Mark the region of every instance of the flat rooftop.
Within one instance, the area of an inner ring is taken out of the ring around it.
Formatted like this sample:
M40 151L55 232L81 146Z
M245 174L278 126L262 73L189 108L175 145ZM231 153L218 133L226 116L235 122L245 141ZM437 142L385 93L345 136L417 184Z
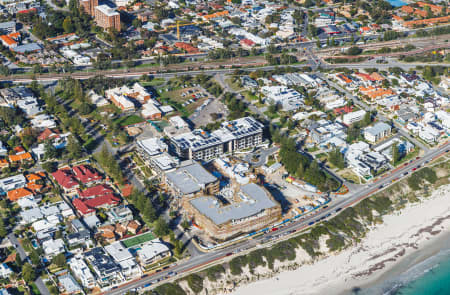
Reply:
M277 202L273 201L266 191L256 184L251 183L240 187L242 188L238 193L242 200L241 202L233 203L223 206L221 204L215 197L206 196L197 198L190 201L190 202L198 211L206 216L218 225L226 223L230 221L237 220L255 215L267 209L277 206Z
M210 173L204 168L199 164L195 162L191 162L191 164L186 165L179 168L175 171L166 174L166 178L184 194L189 194L197 192L201 190L204 186L217 180L217 178Z

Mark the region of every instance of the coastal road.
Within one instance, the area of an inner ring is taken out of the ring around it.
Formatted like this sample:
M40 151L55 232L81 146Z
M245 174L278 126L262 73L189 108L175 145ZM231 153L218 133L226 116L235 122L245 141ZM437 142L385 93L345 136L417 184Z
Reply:
M341 209L354 205L360 201L371 196L387 187L391 184L409 175L413 169L422 167L430 161L446 153L450 148L448 140L446 143L437 148L429 150L423 157L401 166L388 173L383 177L372 183L361 186L355 191L347 196L338 196L329 204L327 208L322 209L313 215L309 215L304 218L288 224L273 232L268 233L216 251L206 252L200 255L194 257L180 264L155 274L128 283L105 293L115 295L123 294L131 290L143 287L144 286L148 287L150 283L152 288L157 280L161 282L168 280L168 272L176 272L182 276L186 275L189 271L195 271L204 265L223 262L223 260L233 257L233 253L243 252L252 249L258 244L263 241L273 241L288 238L292 233L306 229L312 225L333 216ZM175 276L170 279L180 278Z

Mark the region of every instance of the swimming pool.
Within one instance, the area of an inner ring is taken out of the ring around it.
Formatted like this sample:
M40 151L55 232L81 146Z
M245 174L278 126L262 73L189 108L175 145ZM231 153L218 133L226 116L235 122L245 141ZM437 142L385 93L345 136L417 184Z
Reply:
M408 4L400 0L387 0L387 2L389 2L392 6L397 7L403 6Z

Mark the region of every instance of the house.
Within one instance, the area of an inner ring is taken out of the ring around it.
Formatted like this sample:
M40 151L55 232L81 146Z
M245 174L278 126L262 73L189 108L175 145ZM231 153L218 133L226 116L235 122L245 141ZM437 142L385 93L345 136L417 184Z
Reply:
M13 202L14 202L22 198L32 197L33 196L33 192L27 188L16 188L18 189L11 190L7 192L7 196L10 201Z
M137 250L137 255L142 266L144 267L153 263L170 255L171 253L169 248L159 239L155 239L148 242L141 246L141 248Z
M33 159L30 153L28 152L25 153L12 155L9 155L9 162L13 164L15 163L19 163L20 164L26 162L32 162L33 160Z
M72 168L72 170L76 179L85 185L91 185L100 182L103 178L95 169L89 166L85 165L80 165Z
M61 253L64 253L65 251L65 246L63 240L61 239L51 240L51 239L42 243L42 247L47 258L51 259L53 257Z
M80 198L92 198L101 196L114 193L114 190L107 185L103 184L100 184L86 189L82 191L79 189L77 189L77 193Z
M136 220L131 220L127 225L127 231L128 231L135 235L138 231L141 226L141 224Z
M391 131L391 127L387 124L382 122L377 122L374 126L365 128L364 131L364 138L369 141L369 142L374 143L384 138L389 135L390 135Z
M79 245L86 246L84 247L89 247L89 245L92 245L90 234L88 230L82 230L82 231L71 233L67 235L67 240L69 247L73 247Z
M23 174L19 174L17 175L8 177L0 179L0 194L2 194L14 189L25 187L27 183L25 176Z
M58 275L59 286L60 292L61 290L63 294L83 294L83 291L76 280L74 279L70 273L69 273L59 276Z
M75 191L79 186L79 184L77 180L73 174L70 168L62 168L52 173L52 175L56 182L63 188L66 193L71 191L75 192Z
M5 263L1 263L0 266L0 277L4 279L7 278L11 277L10 276L13 272L9 266Z
M72 203L79 213L84 216L85 215L89 215L95 212L97 208L109 208L116 205L120 202L120 199L112 194L107 194L101 196L90 199L83 199L77 198L72 201Z
M102 287L115 284L121 283L124 279L119 265L117 265L113 259L100 247L96 247L84 253L85 258L90 264L97 278L97 283Z
M113 208L107 212L107 214L109 222L113 224L118 223L124 223L133 220L133 214L130 208L129 209L127 205L122 205Z
M129 249L125 248L123 244L119 241L118 241L104 247L105 251L112 257L117 264L121 266L122 273L127 280L134 277L141 276L142 272L140 268L137 264L135 259L131 253Z
M96 284L95 283L95 279L89 268L85 262L84 262L83 258L79 256L75 256L68 261L68 264L73 274L81 283L85 288L90 289L94 288Z

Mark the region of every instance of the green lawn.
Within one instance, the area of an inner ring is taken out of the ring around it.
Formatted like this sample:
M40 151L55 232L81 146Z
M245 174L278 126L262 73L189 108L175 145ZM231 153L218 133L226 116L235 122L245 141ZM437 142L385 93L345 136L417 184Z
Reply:
M136 115L132 115L128 116L122 117L116 120L117 123L122 127L123 127L134 124L140 123L144 121L144 119Z
M143 234L127 239L122 241L122 242L126 248L134 247L134 246L145 243L146 242L155 239L155 236L150 232L148 232Z

